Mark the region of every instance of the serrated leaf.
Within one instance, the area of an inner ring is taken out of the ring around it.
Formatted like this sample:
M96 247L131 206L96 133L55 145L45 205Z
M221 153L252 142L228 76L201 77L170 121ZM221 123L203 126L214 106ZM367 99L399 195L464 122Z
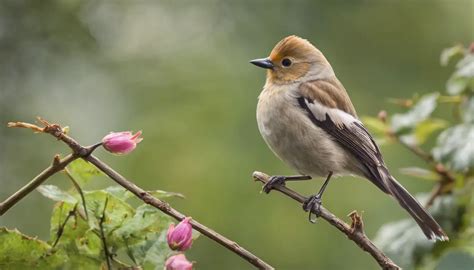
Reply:
M451 169L462 172L466 172L474 168L474 124L468 123L457 125L446 130L441 133L438 138L436 147L431 151L435 159L440 162L446 163Z
M77 203L77 199L65 191L62 190L58 187L54 185L42 185L37 188L37 191L41 193L44 196L55 201L62 202L67 202L73 204Z
M137 238L143 238L147 232L157 232L162 230L167 229L168 225L172 222L171 218L167 216L160 211L150 205L144 204L137 208L134 216L126 221L121 227L114 231L114 235L118 238L128 239L132 237Z
M419 123L427 119L435 109L437 105L437 99L439 95L437 92L432 94L424 95L409 111L403 114L395 114L391 120L391 124L392 130L398 134L401 131L408 128L413 128Z
M101 173L98 169L88 162L87 162L82 159L78 159L74 161L67 167L69 171L75 180L82 186L82 185L87 183L88 182L95 176L101 175Z
M166 238L166 231L162 231L152 245L141 254L141 261L145 269L149 268L160 269L164 269L166 259L172 255L176 253L169 249Z
M171 252L167 244L166 238L161 237L161 235L165 235L169 226L172 222L172 218L164 214L155 208L149 205L141 205L136 210L135 216L119 228L113 234L114 241L122 243L125 248L126 253L132 258L134 262L140 265L144 264L147 256L152 256L148 253L158 252L161 256L165 256ZM158 265L154 264L153 269L159 269L164 266L161 260ZM154 254L152 257L156 259Z
M406 168L401 168L400 171L403 174L427 180L438 181L440 178L438 174L432 171L425 169L417 167L408 167Z
M464 55L464 47L460 44L449 48L444 49L441 54L440 59L441 65L445 66L446 65L447 65L452 58L456 56L460 56Z
M27 268L34 269L59 269L61 265L65 264L68 259L62 250L52 250L50 245L40 240L22 234L16 230L9 230L5 228L0 228L0 269L10 270Z

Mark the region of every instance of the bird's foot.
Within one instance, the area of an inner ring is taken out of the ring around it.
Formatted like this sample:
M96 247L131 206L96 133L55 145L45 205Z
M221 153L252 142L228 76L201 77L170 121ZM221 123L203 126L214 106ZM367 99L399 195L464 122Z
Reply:
M315 223L320 214L320 208L322 204L321 196L322 195L318 193L318 194L310 196L303 204L303 207L304 211L309 212L309 216L308 218L311 223ZM313 215L314 213L314 217L313 219Z
M284 176L271 176L268 182L263 186L262 190L266 193L268 194L269 192L277 186L284 186L285 184L286 177Z

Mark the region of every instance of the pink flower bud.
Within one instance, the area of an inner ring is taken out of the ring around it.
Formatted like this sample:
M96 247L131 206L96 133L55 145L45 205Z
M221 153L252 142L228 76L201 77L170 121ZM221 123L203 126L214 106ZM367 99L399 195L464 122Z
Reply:
M137 144L143 140L139 137L143 132L139 131L133 136L131 132L127 131L125 132L113 132L107 135L102 139L103 147L108 151L115 154L127 154L134 150Z
M168 258L165 263L165 269L168 270L192 270L192 268L193 264L187 260L184 254L177 254L179 255L175 255Z
M175 228L175 224L170 224L167 234L167 240L169 247L173 250L185 251L185 250L189 249L193 241L192 236L192 227L190 223L191 217L187 217L181 221Z

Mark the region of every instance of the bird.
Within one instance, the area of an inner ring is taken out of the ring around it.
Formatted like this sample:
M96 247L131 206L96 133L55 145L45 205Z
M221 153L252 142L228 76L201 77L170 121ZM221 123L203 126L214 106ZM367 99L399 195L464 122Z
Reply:
M288 181L310 180L314 177L326 177L325 181L318 192L307 199L303 205L303 209L309 212L309 221L315 222L322 203L322 196L332 176L353 175L368 179L380 190L394 198L414 219L429 240L449 241L448 236L434 219L420 204L389 172L378 145L358 117L356 111L346 90L336 76L332 67L322 52L307 40L297 36L292 35L284 38L276 44L268 57L251 60L250 63L267 70L265 85L258 98L256 115L258 128L265 142L277 157L300 174L290 176L274 175L263 187L263 191L268 193L277 186L284 185ZM312 217L312 212L316 213L316 218Z

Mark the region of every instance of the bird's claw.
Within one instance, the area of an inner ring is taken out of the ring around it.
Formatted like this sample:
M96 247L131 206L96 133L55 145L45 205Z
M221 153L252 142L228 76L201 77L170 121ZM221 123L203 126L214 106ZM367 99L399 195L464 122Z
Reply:
M313 195L308 198L303 204L303 207L304 211L309 212L309 216L308 218L311 223L315 223L320 214L320 208L322 204L321 196L318 193L317 195ZM314 214L314 219L313 216L313 212Z
M285 185L285 177L283 176L271 176L268 182L263 186L262 190L266 193L268 194L275 186L281 186Z

